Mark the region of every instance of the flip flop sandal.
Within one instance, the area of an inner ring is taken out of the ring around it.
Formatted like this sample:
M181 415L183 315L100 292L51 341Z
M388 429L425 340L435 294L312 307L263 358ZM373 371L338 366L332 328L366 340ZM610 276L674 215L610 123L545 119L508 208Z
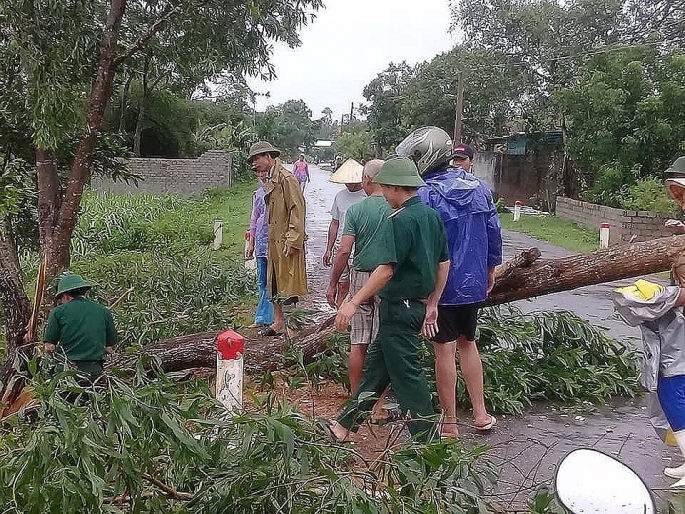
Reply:
M319 433L323 435L329 442L334 443L348 443L351 442L346 440L344 441L339 439L333 431L331 421L326 419L320 418L313 423Z
M490 421L487 423L483 425L476 425L474 426L477 431L482 432L487 432L491 430L496 424L497 422L496 418L492 415L488 415L490 416Z

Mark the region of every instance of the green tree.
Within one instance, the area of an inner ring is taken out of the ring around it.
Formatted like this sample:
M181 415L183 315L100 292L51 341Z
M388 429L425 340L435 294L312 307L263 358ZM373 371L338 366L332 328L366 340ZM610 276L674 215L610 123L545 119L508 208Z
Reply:
M510 124L522 116L521 100L525 91L525 81L520 68L512 65L504 54L491 50L470 50L458 45L451 51L437 56L429 62L417 66L414 76L407 82L400 107L402 125L411 129L427 125L439 126L452 135L454 128L458 74L462 73L464 88L463 119L463 132L465 140L474 141L493 135L508 133Z
M368 130L360 130L356 131L345 132L336 139L335 146L337 153L342 154L344 158L352 158L358 161L365 161L374 157L373 140L373 134Z
M267 107L264 113L258 116L255 130L258 138L270 141L283 152L283 158L295 159L300 152L300 148L309 148L313 142L314 136L314 125L311 119L311 111L303 100L289 100L282 104Z
M404 138L407 132L402 126L401 103L406 85L410 78L414 76L414 68L403 61L399 64L390 63L387 69L377 75L363 90L363 94L368 103L360 109L362 114L366 115L370 128L376 142L383 151L394 151L394 147Z
M632 46L592 56L581 70L583 74L575 86L557 89L552 96L553 102L566 117L567 151L586 178L590 186L594 185L594 199L606 201L609 196L634 183L641 178L660 177L664 168L685 150L685 54L678 49L662 56L654 46Z

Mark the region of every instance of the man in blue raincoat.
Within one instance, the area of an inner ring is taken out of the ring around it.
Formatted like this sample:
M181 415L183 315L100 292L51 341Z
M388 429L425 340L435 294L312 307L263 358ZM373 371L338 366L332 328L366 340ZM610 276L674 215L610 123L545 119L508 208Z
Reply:
M482 363L475 339L478 308L494 285L494 269L502 260L501 227L489 187L467 171L474 156L474 149L462 143L453 148L450 136L438 127L424 127L414 131L397 146L396 153L401 157L409 157L415 162L427 185L417 191L421 199L440 214L446 229L451 262L447 284L439 302L437 332L433 337L436 360L436 380L439 399L444 413L441 434L447 437L459 436L456 413L456 350L459 354L461 368L473 409L475 428L480 431L490 430L497 420L485 410ZM449 165L453 158L457 166Z

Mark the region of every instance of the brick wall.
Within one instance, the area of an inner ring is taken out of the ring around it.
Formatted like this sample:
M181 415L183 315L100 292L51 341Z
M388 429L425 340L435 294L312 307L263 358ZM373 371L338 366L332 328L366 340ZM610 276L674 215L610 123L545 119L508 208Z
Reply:
M635 236L635 241L644 241L672 235L671 231L665 229L664 224L665 218L647 211L635 211L612 208L563 197L556 197L556 216L573 221L589 229L599 229L600 223L605 222L610 223L610 245L628 242Z
M94 190L121 193L136 192L158 194L165 194L169 193L186 194L198 193L210 188L221 187L230 187L233 183L232 158L230 153L218 150L213 150L205 153L196 159L175 159L135 158L130 160L131 171L144 178L138 181L138 187L134 183L114 182L110 178L92 177L91 186Z

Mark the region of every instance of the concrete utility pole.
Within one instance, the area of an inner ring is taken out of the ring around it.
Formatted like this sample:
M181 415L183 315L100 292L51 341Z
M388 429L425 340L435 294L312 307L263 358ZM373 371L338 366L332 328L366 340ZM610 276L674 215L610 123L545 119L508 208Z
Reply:
M454 133L453 142L455 144L461 143L462 133L462 124L463 102L463 95L464 91L463 80L463 72L459 70L458 74L457 93L457 97L455 117Z

